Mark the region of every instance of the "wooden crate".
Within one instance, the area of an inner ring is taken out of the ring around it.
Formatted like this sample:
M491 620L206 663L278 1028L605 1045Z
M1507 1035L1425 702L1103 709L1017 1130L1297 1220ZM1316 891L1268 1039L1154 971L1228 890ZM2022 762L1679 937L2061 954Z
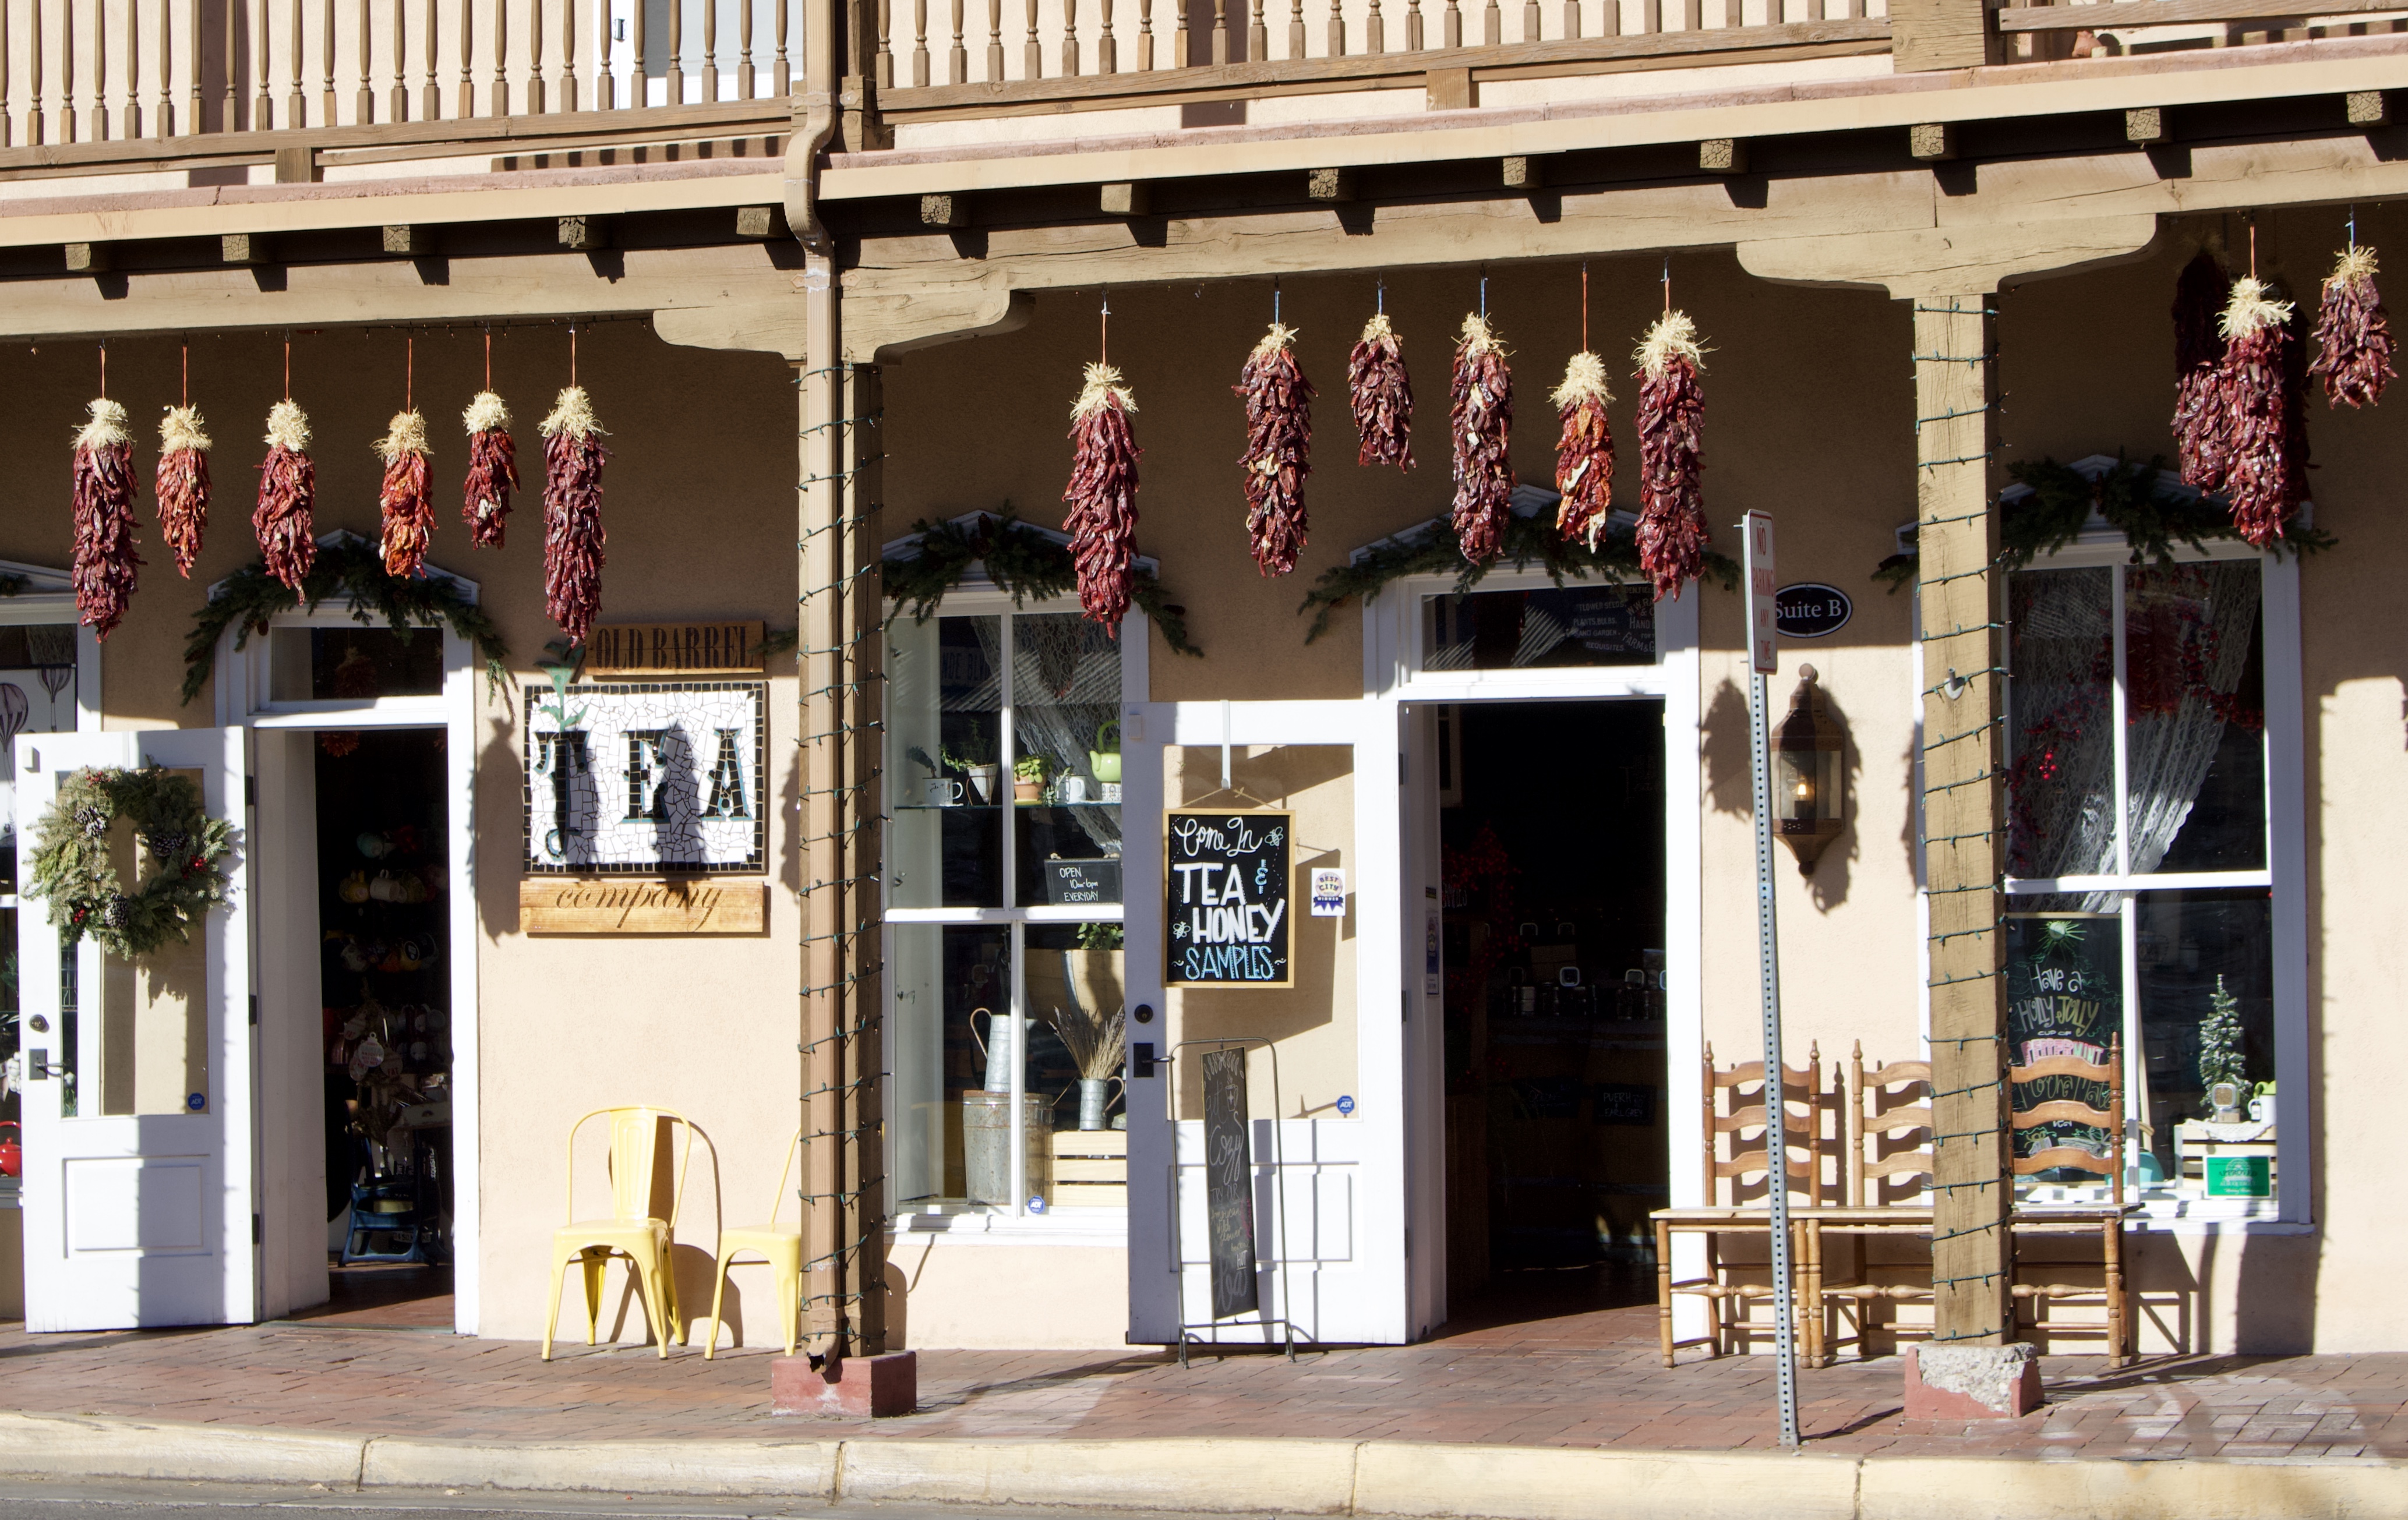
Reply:
M1054 1180L1053 1204L1058 1207L1126 1207L1126 1178L1127 1135L1120 1130L1082 1131L1068 1130L1053 1133Z

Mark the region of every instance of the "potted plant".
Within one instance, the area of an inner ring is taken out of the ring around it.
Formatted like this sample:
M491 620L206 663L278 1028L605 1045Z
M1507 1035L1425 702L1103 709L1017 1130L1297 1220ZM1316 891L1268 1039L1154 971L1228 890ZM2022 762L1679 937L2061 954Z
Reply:
M1052 1009L1054 1026L1080 1070L1079 1130L1095 1131L1108 1128L1109 1084L1121 1074L1125 1054L1124 932L1119 924L1095 923L1080 925L1077 949L1060 951L1062 982L1054 984L1049 968L1033 960L1027 978L1031 1000Z
M943 756L948 765L962 771L968 780L977 802L984 805L994 800L998 769L992 740L982 720L971 719L967 733L958 746L946 746Z
M1039 753L1020 756L1014 764L1014 796L1017 804L1032 805L1041 800L1045 782L1050 768L1046 757Z

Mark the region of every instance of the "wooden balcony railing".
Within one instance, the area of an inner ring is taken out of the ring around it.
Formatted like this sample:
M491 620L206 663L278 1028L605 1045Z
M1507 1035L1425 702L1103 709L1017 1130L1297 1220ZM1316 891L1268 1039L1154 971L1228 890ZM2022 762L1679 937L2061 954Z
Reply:
M800 70L801 0L0 0L0 148L192 137L207 135L630 110L785 97Z

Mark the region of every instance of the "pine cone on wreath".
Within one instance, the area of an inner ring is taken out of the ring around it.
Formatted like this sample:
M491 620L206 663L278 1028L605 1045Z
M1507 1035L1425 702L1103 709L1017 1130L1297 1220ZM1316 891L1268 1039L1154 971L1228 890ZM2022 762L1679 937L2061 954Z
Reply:
M132 899L125 895L116 894L111 896L104 906L101 914L101 921L104 927L111 930L122 931L127 926L131 914Z
M74 815L75 821L87 838L96 839L103 837L108 832L109 821L105 810L93 805L87 805L77 810Z
M189 837L179 832L166 832L147 837L145 841L146 847L154 859L164 865L185 853L190 844Z

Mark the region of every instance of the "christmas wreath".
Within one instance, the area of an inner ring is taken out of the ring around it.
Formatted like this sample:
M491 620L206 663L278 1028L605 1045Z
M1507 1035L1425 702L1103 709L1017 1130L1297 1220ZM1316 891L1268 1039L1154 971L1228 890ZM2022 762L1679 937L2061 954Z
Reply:
M92 769L67 775L38 826L28 895L50 899L50 918L70 944L89 934L108 951L129 959L149 954L169 939L185 940L205 909L225 900L230 879L221 868L232 848L232 827L205 813L200 790L192 781L154 766L136 769ZM111 860L111 828L119 819L129 820L149 861L148 877L129 892Z

